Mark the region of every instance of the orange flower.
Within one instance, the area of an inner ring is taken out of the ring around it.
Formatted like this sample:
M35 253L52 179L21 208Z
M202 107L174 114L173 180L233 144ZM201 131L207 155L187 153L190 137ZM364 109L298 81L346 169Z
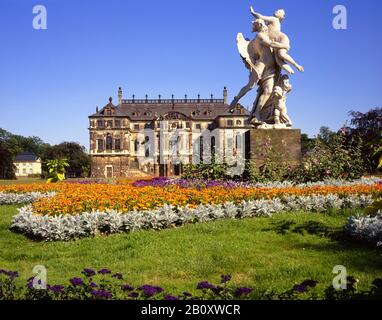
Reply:
M40 184L5 186L0 186L0 192L15 192L19 193L32 192L58 192L54 197L42 198L34 202L33 207L36 214L50 215L65 214L76 214L82 212L90 212L94 210L100 210L113 209L125 212L133 210L147 210L157 208L167 204L177 206L187 206L194 207L200 204L217 204L229 201L239 203L243 200L270 199L277 197L282 198L289 195L303 196L336 194L342 197L355 194L374 194L382 192L382 185L326 186L315 186L303 188L294 187L282 188L235 188L213 187L200 190L190 188L185 189L175 185L164 187L156 187L150 186L138 188L128 184L111 185L105 184L91 184L87 185L58 183L50 185Z

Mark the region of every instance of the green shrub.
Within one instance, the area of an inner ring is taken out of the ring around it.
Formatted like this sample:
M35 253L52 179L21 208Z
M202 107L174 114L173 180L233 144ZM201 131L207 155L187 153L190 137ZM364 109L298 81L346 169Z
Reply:
M204 163L187 165L184 166L182 177L183 179L218 180L229 180L233 178L227 174L228 167L229 166L225 163L220 164L213 162L209 164Z
M362 141L358 138L354 138L349 141L345 141L345 137L341 134L337 134L331 138L328 144L317 138L313 149L304 156L300 164L293 170L289 176L290 180L298 182L310 182L321 181L327 179L342 179L351 180L360 178L364 172L363 158L361 149Z
M268 139L257 144L260 146L257 152L261 157L263 159L257 161L253 160L247 160L245 173L244 175L245 179L251 182L259 182L280 181L287 180L290 173L292 169L292 165L287 161L285 154L280 152L272 146L270 140Z
M49 173L47 183L56 182L61 181L65 179L65 173L66 169L65 168L69 166L69 164L66 159L55 159L53 160L48 160L46 163L47 168Z

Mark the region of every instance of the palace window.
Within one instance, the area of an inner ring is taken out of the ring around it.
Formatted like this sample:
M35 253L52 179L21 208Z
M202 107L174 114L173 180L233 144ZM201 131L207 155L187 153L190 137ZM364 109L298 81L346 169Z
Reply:
M113 121L111 120L107 120L106 122L106 126L111 128L113 124Z
M134 142L134 151L137 152L138 152L138 149L139 143L137 139L135 139Z
M237 135L236 138L236 150L240 150L242 147L242 139L241 135Z
M195 126L195 127L197 130L201 130L201 124L199 123L198 122Z
M115 126L116 128L120 128L121 126L121 121L119 120L115 120Z
M145 156L147 159L150 155L150 147L149 138L147 135L145 138Z
M236 123L237 126L241 126L242 125L242 121L241 120L237 120Z
M233 149L233 139L229 137L227 139L227 145L228 149L234 150Z
M139 131L140 129L140 125L139 124L135 124L134 126L134 130L135 130Z
M227 120L227 126L233 126L234 123L233 120Z
M106 150L110 151L111 149L112 151L113 143L113 139L111 135L109 133L106 138Z
M154 127L153 123L146 123L145 125L145 129L154 129Z
M121 149L121 140L119 139L115 139L114 144L116 145L114 146L116 151L120 151Z
M98 148L98 152L100 152L104 151L104 143L103 139L98 139L97 142Z
M202 135L199 139L199 143L200 157L200 162L203 163L203 146L204 140Z
M97 127L99 128L103 128L104 126L104 121L102 120L97 120Z
M213 135L211 138L211 155L213 159L215 157L216 141L215 137Z
M185 126L186 126L187 129L190 129L191 127L191 123L190 122L186 122Z

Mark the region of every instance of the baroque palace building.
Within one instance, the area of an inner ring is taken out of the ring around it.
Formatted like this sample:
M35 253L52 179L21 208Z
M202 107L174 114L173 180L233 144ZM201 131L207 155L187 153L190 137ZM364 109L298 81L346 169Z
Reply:
M91 162L91 176L97 178L109 177L118 178L125 178L140 172L156 176L172 176L181 175L184 164L208 163L213 159L217 162L232 162L245 153L245 134L250 128L248 123L249 113L244 107L239 104L231 111L227 103L227 88L223 92L223 99L214 99L212 94L209 99L188 99L187 95L182 99L162 99L160 95L157 99L138 99L122 99L122 88L118 89L118 104L114 105L111 97L105 106L89 117L90 150Z

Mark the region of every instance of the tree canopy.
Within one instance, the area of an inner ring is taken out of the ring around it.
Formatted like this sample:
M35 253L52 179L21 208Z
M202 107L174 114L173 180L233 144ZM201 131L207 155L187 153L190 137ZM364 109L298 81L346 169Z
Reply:
M0 175L6 178L10 177L14 176L13 164L13 160L16 155L22 152L32 152L42 159L43 164L42 166L43 172L46 176L48 171L45 163L49 160L68 159L69 165L67 172L68 177L76 177L87 176L90 171L90 160L85 148L76 142L64 142L60 144L52 146L36 136L25 137L20 135L13 134L1 128L0 129L0 141L1 145L0 154L1 160Z
M12 154L11 153L8 149L7 147L1 139L0 142L0 179L14 179L15 177L15 170L13 162Z
M66 170L67 174L67 177L77 177L88 176L90 171L90 159L86 151L85 147L75 142L64 142L57 145L47 147L44 151L42 155L43 165L43 171L47 172L46 162L49 160L58 159L67 159L69 166Z
M0 128L0 139L11 153L14 158L18 153L23 152L32 152L40 158L44 150L50 145L43 141L43 140L36 136L26 137L20 135L16 135L9 132L5 130Z
M348 114L351 116L351 126L349 129L349 135L353 137L356 136L363 140L363 154L365 158L365 164L369 172L374 172L377 168L379 164L379 161L382 155L382 108L376 108L368 111L369 112L364 113L352 111Z

